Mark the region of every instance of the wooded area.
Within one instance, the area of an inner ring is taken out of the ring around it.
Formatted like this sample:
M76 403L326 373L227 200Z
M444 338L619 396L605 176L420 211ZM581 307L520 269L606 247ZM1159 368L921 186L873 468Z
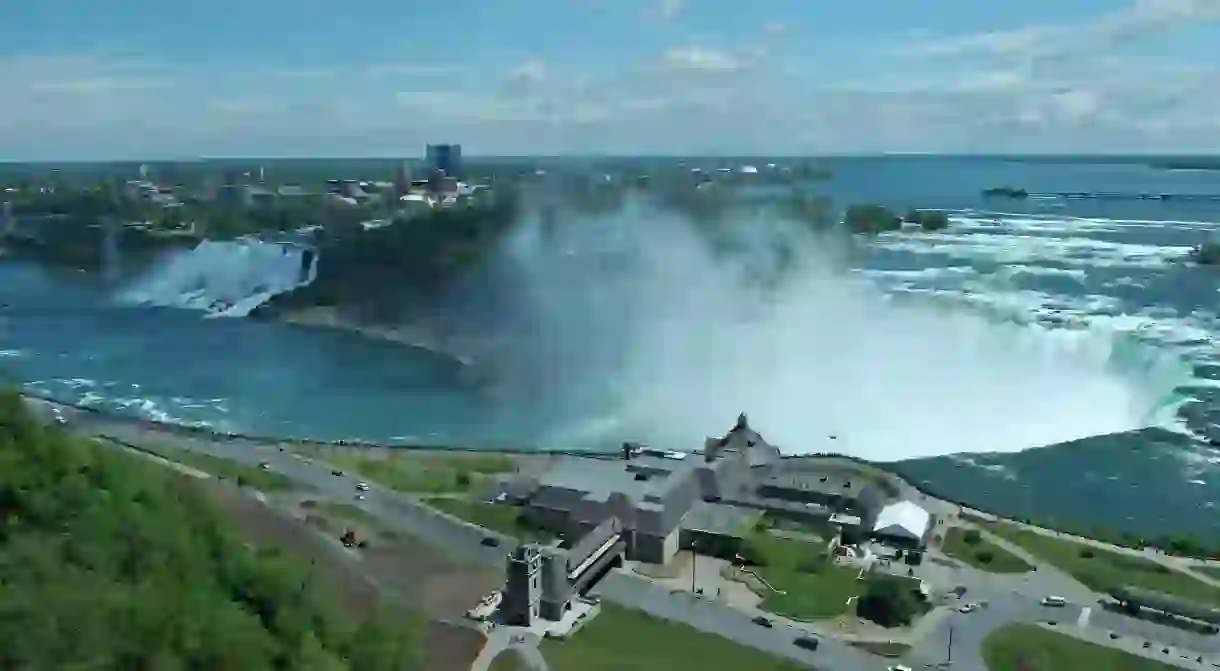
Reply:
M198 483L171 470L34 422L17 393L0 393L0 668L181 669L419 669L419 631L403 631L384 614L358 622L329 599L326 587L292 557L270 550L255 551L239 540Z

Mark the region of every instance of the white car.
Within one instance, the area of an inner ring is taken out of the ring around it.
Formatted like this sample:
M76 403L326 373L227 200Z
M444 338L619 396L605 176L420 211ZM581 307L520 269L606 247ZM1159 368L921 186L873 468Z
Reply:
M1066 606L1066 601L1063 597L1057 596L1046 596L1040 601L1041 605L1048 607L1062 607Z
M364 482L358 482L356 485L356 489L359 491L369 491L369 485Z
M899 664L897 665L889 666L887 671L914 671L908 666Z
M958 612L965 614L971 613L979 609L979 605L974 603L969 603L962 606L958 609Z

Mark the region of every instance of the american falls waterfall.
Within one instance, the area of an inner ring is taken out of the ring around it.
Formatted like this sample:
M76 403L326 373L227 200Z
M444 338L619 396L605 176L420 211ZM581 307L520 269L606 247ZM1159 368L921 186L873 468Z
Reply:
M193 249L174 253L155 265L121 294L121 300L128 303L200 310L208 312L210 316L243 317L273 296L310 283L316 277L318 253L312 246L294 242L269 242L249 237L231 241L203 241Z

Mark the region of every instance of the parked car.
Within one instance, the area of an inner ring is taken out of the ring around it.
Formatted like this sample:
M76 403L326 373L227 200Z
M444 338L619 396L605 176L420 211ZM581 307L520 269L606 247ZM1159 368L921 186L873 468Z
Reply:
M344 474L342 470L337 469L333 469L331 472L333 476L343 476Z
M500 542L498 538L487 536L482 538L480 542L482 546L494 547L499 546Z
M369 491L369 484L362 482L356 483L356 489L359 491Z
M1040 601L1041 605L1048 607L1064 607L1067 603L1063 597L1057 596L1046 596Z
M259 462L258 468L265 471L270 469L270 465L269 462Z
M967 614L971 613L975 611L979 608L978 604L973 603L969 603L960 607L958 610L960 613Z
M765 617L760 615L755 617L750 620L755 624L764 627L769 628L774 627L772 623L769 619Z
M820 642L819 639L807 636L796 637L794 641L794 645L812 651L817 651Z

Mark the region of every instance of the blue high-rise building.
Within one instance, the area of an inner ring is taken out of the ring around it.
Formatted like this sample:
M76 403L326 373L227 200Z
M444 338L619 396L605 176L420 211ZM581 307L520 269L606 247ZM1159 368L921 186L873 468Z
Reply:
M428 167L432 170L443 170L446 176L460 179L462 166L461 145L454 144L427 145L426 160Z

